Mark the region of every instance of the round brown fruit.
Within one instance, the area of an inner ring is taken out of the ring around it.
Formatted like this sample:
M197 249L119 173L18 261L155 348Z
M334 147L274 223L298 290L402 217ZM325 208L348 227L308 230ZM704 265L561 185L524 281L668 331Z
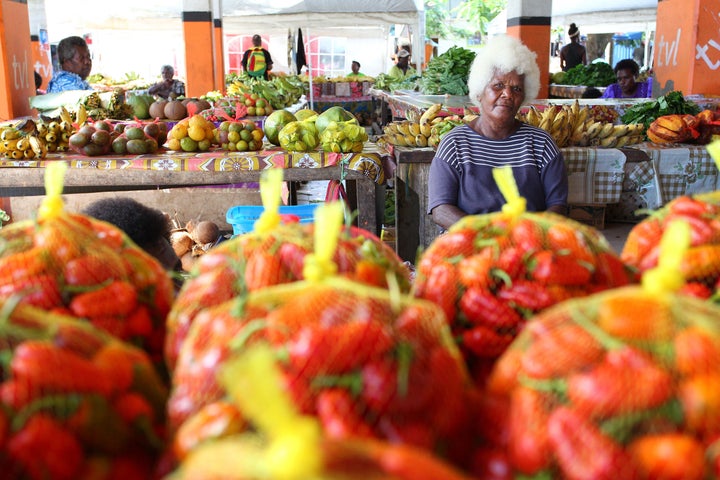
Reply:
M135 126L127 127L124 132L126 137L130 140L143 140L146 138L145 133L142 128Z
M93 126L89 125L84 125L80 129L79 128L77 133L82 133L88 137L88 140L96 130Z
M127 141L127 152L130 154L144 154L148 153L146 140L132 139Z
M165 118L164 109L168 101L164 100L159 100L152 103L149 108L149 114L151 118Z
M154 123L149 123L144 126L143 129L146 135L147 135L156 139L157 139L160 132L159 129L158 124L153 122Z
M99 120L101 121L94 122L93 126L94 126L96 130L101 130L109 132L113 130L113 129L112 125L108 122L104 120Z
M146 138L145 141L147 148L148 153L155 153L158 149L159 148L158 143L154 138Z
M89 143L83 147L84 154L88 156L97 156L103 154L106 148L102 146L94 143Z
M90 140L90 137L84 133L77 132L68 137L68 142L71 147L77 148L81 148L88 144Z
M103 147L108 146L111 142L111 138L109 132L105 130L97 130L91 137L91 142L95 144Z
M114 153L121 155L127 154L127 146L128 140L123 137L117 137L112 143L112 149Z

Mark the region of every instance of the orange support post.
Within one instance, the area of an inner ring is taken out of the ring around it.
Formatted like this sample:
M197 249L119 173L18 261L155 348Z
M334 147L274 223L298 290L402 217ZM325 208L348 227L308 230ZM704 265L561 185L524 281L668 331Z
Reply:
M184 11L182 15L184 34L187 76L186 93L187 97L198 97L208 92L215 89L214 75L213 35L212 16L210 11Z
M213 48L214 70L214 89L225 93L224 62L224 48L223 37L222 14L219 7L214 7L213 30Z
M518 38L531 50L537 54L537 62L540 72L540 90L537 98L549 98L549 71L551 27L551 0L509 0L507 10L507 34Z
M29 16L27 3L23 1L0 0L0 92L4 93L0 97L0 120L8 120L23 116L28 116L33 113L29 105L29 97L34 96L35 92L33 68L33 59L30 38Z
M674 90L682 91L683 94L716 95L720 94L720 83L717 78L720 73L720 31L718 27L718 18L720 14L720 3L716 0L662 0L658 2L657 21L654 50L654 63L653 96L657 97Z

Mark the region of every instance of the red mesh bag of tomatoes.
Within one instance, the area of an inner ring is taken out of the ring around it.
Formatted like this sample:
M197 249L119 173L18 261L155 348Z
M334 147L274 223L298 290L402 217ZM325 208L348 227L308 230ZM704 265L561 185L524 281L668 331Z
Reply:
M273 349L265 344L257 344L230 356L218 372L218 383L228 392L224 404L231 406L248 424L247 428L221 432L216 428L217 439L196 443L175 469L171 478L179 480L192 480L210 478L222 478L227 480L255 478L276 479L296 479L317 478L354 480L366 479L411 480L426 479L463 480L470 477L426 449L405 443L390 442L365 436L341 437L325 433L317 418L301 413L285 388L285 374Z
M303 280L303 260L314 249L315 224L281 223L278 211L282 171L271 171L261 182L261 192L265 209L252 232L237 236L216 246L199 258L173 304L167 323L168 331L165 352L166 361L170 369L174 367L180 347L196 315L203 310L235 297L270 286ZM389 281L396 283L403 292L410 291L410 271L393 250L372 233L352 226L341 227L334 258L338 274L365 284L387 287Z
M152 479L165 445L165 411L168 391L151 360L145 352L73 317L48 312L23 302L21 295L0 299L0 354L3 359L0 369L0 470L3 478L23 479L72 480L82 478L113 479L121 478Z
M506 170L498 169L495 174L508 202L502 212L464 217L430 245L419 257L414 288L416 296L433 301L442 308L477 383L481 384L494 361L510 344L529 318L560 301L635 282L636 274L624 265L603 236L596 229L562 216L547 212L537 213L525 212L524 199L519 197L512 177Z
M119 229L113 225L83 215L66 212L60 195L65 163L54 163L49 166L46 181L48 194L41 206L36 220L12 223L0 230L0 298L19 297L21 303L83 319L123 340L136 344L146 350L156 362L162 363L166 319L174 294L173 281L157 260L136 245Z
M687 221L691 231L691 244L684 257L681 266L682 273L687 282L681 292L720 304L720 191L694 196L681 196L674 199L662 208L652 213L632 228L621 252L621 260L642 272L657 266L661 238L669 224L677 220Z
M683 284L680 269L683 245L689 244L689 227L678 224L669 229L664 239L659 267L643 273L641 286L628 286L564 302L535 316L496 364L487 382L487 394L506 399L509 408L505 451L507 461L515 473L537 478L578 479L676 478L688 480L719 477L720 473L720 323L720 307L676 292Z
M168 407L169 424L177 457L182 459L197 443L247 428L240 413L227 402L227 392L219 383L217 375L229 357L261 342L269 344L279 361L285 390L301 413L318 418L326 435L332 438L359 437L378 438L410 444L433 450L444 447L448 455L462 457L470 450L472 384L440 310L435 304L402 293L397 289L378 288L336 275L338 268L332 260L334 245L340 223L325 225L321 220L321 212L333 209L342 217L342 204L321 205L316 221L316 251L304 259L304 280L255 290L198 313L181 348L172 379L173 386Z

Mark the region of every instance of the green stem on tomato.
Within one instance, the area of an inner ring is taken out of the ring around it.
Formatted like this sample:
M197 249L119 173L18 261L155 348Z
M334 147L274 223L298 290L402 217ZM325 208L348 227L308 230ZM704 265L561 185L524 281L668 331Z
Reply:
M67 418L77 411L80 406L81 398L80 394L60 394L56 395L50 395L39 398L33 401L18 412L12 420L11 431L19 431L32 416L41 411L47 410L51 410L53 416L60 419Z
M616 350L626 347L625 343L610 335L597 325L583 312L578 308L574 308L571 314L571 319L586 331L605 348L608 350Z
M657 407L628 413L610 418L600 424L600 430L606 435L623 444L626 443L633 433L637 425L645 421L660 418L664 418L669 420L676 425L681 425L684 419L682 406L677 399L673 399Z
M412 345L406 342L399 342L396 347L396 353L398 366L397 367L397 382L399 395L403 397L406 396L409 389L409 384L410 368L413 360L414 352Z
M546 379L537 379L522 374L518 376L518 383L526 387L538 391L556 394L565 399L567 395L567 383L565 379L556 378Z
M243 348L254 333L264 330L267 326L267 321L263 318L261 318L252 320L243 326L243 328L230 340L229 345L231 350L238 350Z
M347 388L355 398L363 391L363 383L362 376L360 372L355 373L340 375L319 375L312 379L310 383L311 387L318 389L321 388L336 387Z

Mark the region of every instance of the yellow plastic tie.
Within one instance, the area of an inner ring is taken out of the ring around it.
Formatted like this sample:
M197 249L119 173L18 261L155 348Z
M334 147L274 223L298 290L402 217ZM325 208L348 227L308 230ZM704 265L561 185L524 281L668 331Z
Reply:
M680 268L684 256L690 245L690 228L686 221L674 221L669 225L662 237L660 244L660 252L658 260L658 265L654 268L645 272L642 277L642 288L649 293L654 294L672 293L677 291L686 283Z
M321 205L315 210L314 219L315 224L314 235L315 249L314 253L306 255L303 270L304 280L317 282L336 274L337 266L332 259L335 253L342 224L344 220L344 202L332 202Z
M707 145L707 149L710 155L714 161L717 169L720 170L720 139L716 139Z
M64 177L68 167L65 162L53 162L46 167L45 174L45 185L46 195L41 204L38 213L38 220L50 219L58 216L64 211L64 202L62 198L62 193L64 185Z
M281 190L283 178L283 169L271 169L264 172L260 180L260 192L264 210L254 224L254 231L261 234L267 233L272 231L280 224L281 220L279 212L279 208L281 196Z
M271 478L292 480L315 477L322 469L323 461L320 447L321 429L316 420L298 413L287 392L282 389L282 375L276 364L273 351L268 346L256 345L228 362L220 373L220 379L228 394L239 407L241 411L269 441L267 448L263 453L263 462L269 469Z
M512 217L516 218L526 212L526 199L520 196L512 171L511 167L506 166L493 169L493 177L507 203L502 208L502 212Z

